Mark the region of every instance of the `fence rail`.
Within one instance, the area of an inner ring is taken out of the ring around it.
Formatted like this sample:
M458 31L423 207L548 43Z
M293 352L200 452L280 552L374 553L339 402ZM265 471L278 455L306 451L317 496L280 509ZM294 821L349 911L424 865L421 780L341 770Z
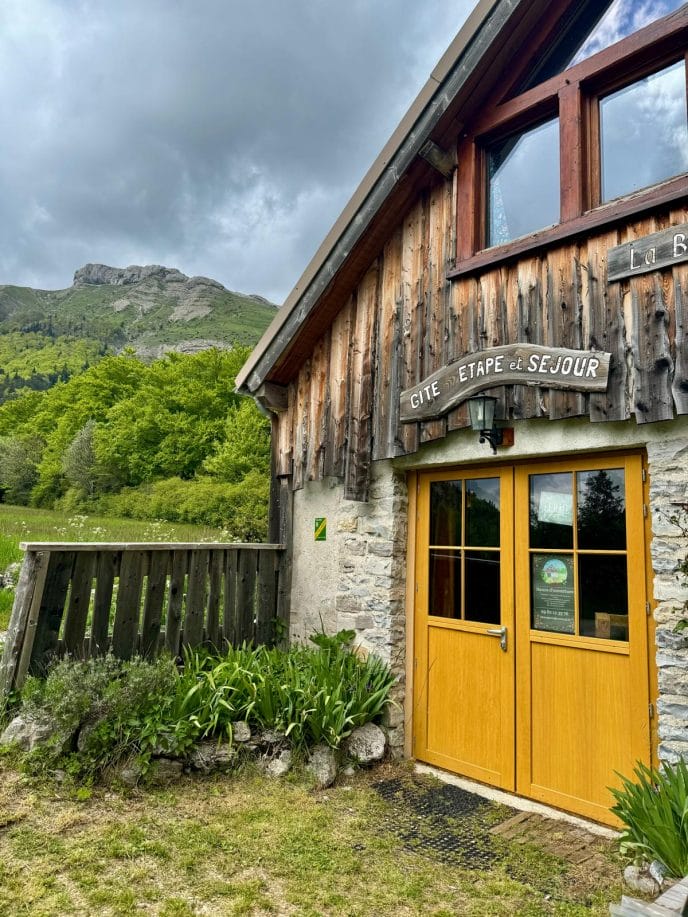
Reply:
M83 658L110 652L122 659L138 654L152 659L163 649L177 656L183 646L235 644L247 640L270 645L280 636L278 621L285 618L282 590L284 549L282 545L247 544L151 543L31 543L21 544L25 552L0 668L0 695L21 686L27 673L41 673L53 656L67 654Z

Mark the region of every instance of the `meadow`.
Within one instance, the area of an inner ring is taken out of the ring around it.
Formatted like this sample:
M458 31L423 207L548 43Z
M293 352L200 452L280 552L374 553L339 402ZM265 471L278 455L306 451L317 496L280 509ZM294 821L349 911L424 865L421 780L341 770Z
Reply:
M26 542L216 542L233 540L227 531L211 527L158 521L152 521L66 513L58 511L0 504L0 574L11 564L22 560L23 554L19 544ZM6 630L11 611L14 594L11 589L0 589L0 632Z

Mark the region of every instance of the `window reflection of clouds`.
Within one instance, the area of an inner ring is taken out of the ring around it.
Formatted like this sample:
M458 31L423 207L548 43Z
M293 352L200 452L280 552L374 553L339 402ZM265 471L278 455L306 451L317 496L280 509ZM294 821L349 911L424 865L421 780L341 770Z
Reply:
M680 62L675 65L610 95L600 103L602 143L603 200L608 200L664 180L688 170L688 128L687 123L684 64Z
M488 245L501 244L558 222L560 217L559 200L559 131L558 118L510 138L492 148L488 156L489 201L489 232Z
M570 66L574 65L626 37L638 31L647 25L669 14L684 5L683 0L614 0L598 24L571 61Z
M492 505L496 508L499 508L500 500L500 490L499 479L476 479L466 482L469 489L469 495Z

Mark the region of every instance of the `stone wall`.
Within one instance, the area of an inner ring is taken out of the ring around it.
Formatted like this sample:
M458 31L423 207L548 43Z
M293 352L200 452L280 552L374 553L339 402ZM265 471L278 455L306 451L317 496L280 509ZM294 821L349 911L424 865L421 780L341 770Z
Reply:
M368 503L344 501L339 481L310 482L295 494L294 513L295 525L290 638L302 641L322 626L330 633L349 628L357 632L356 644L365 651L375 653L389 663L397 678L394 694L396 704L388 712L387 730L392 753L402 755L404 742L405 636L405 586L407 535L407 491L404 473L394 473L390 461L374 462ZM327 517L327 543L314 542L314 517Z
M670 519L680 505L688 502L688 438L684 435L655 440L647 444L650 479L650 498L652 521L652 538L651 551L654 574L654 588L656 632L656 659L658 671L658 711L659 759L675 762L680 755L688 759L688 631L677 634L674 629L679 619L688 615L685 604L688 599L688 591L676 569L678 564L688 553L688 539Z

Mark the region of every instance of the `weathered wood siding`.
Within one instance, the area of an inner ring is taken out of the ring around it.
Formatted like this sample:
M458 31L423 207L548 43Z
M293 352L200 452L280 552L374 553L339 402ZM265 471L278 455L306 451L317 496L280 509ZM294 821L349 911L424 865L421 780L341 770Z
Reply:
M449 431L468 425L465 404L438 421L402 425L399 420L399 393L461 355L504 344L526 342L561 347L604 350L612 353L607 393L587 395L521 386L499 387L492 392L501 400L503 416L514 420L544 416L554 420L588 414L592 421L622 421L634 415L638 423L663 420L688 412L688 264L608 284L606 254L614 246L688 220L688 208L674 209L538 252L464 278L446 280L456 254L455 180L443 181L422 194L389 239L289 387L289 409L279 417L278 474L291 475L294 488L332 474L344 480L347 498L366 500L370 462L415 452L421 444L444 437Z

